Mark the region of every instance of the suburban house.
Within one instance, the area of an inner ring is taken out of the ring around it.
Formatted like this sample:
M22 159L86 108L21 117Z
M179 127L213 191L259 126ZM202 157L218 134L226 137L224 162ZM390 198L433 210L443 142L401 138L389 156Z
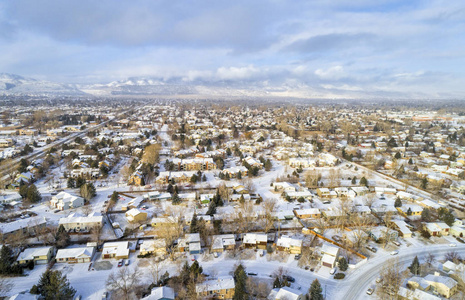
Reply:
M126 219L131 223L137 223L142 222L147 220L147 213L141 211L136 208L133 208L131 209L125 213Z
M397 240L398 236L398 231L388 228L385 226L379 226L371 229L368 233L371 238L376 242L383 241L393 241Z
M175 293L173 288L165 286L160 286L162 287L154 287L151 291L150 295L149 295L145 297L141 299L143 300L174 300L175 298Z
M225 250L233 250L235 247L235 239L234 234L225 234L221 235L214 235L212 238L212 242L211 251L214 252L222 252Z
M235 285L234 279L231 275L226 277L221 277L217 279L208 280L203 282L196 285L196 292L199 297L211 297L215 299L232 299L234 295Z
M319 218L321 215L321 213L319 209L317 208L309 208L305 209L302 209L294 210L294 213L297 218L302 219L315 218Z
M461 237L461 238L465 236L465 227L454 225L450 228L450 234L453 236L457 237Z
M56 262L61 263L65 262L70 263L82 263L91 262L93 256L95 252L95 247L79 247L75 248L72 248L60 249L57 251L56 258Z
M267 234L263 233L246 233L243 238L243 243L244 247L249 248L261 249L265 250L267 246Z
M79 216L76 214L72 214L65 218L60 218L59 225L63 225L67 231L76 231L74 232L83 231L89 231L94 228L102 227L103 221L103 216L97 213L94 213L88 216Z
M50 201L51 206L52 206L60 210L65 210L73 208L77 208L83 206L84 204L84 198L73 195L69 193L63 191L52 197Z
M1 194L0 197L0 203L4 204L8 204L14 202L18 202L22 200L22 198L20 194L16 192L12 192L14 193L9 193Z
M4 237L9 235L16 234L24 234L35 235L37 231L42 229L46 227L47 222L45 218L36 216L30 218L24 219L20 219L12 222L6 223L0 223L0 230L4 236Z
M426 223L425 226L426 231L428 231L431 236L440 236L441 234L441 227L440 227L435 223Z
M186 234L185 237L180 239L178 243L178 249L180 252L184 252L188 251L190 255L191 254L200 254L201 252L200 234L198 233L192 233L190 234Z
M287 236L283 236L277 239L276 246L277 250L287 252L291 254L301 254L302 246L302 240L300 239Z
M128 241L122 241L120 242L110 242L104 243L102 253L102 258L105 259L115 258L116 259L128 259L129 257L130 250L130 246Z
M130 177L128 183L128 185L132 185L139 186L145 185L144 177L142 173L139 171L135 171Z
M236 178L239 172L240 172L242 177L247 176L248 174L248 170L246 167L242 166L238 166L236 167L226 168L221 171L222 174L226 176L229 176L229 178Z
M409 228L408 224L404 221L400 220L395 220L391 222L394 224L394 229L396 229L400 234L403 238L411 238L412 236L412 232Z
M337 247L326 244L323 244L322 248L321 249L322 258L321 259L322 265L330 268L334 268L336 265L338 259L339 253L339 248Z
M45 264L49 263L54 253L54 247L52 246L46 246L44 247L32 248L28 248L22 251L19 255L16 260L19 264L23 265L27 264L32 261L36 265L41 264Z
M337 197L337 193L334 191L332 191L327 188L317 188L316 191L319 197L324 198L335 198Z
M140 246L140 254L143 255L152 254L156 254L157 256L161 256L166 254L166 243L164 239L154 239L152 240L144 240L142 244Z
M289 287L284 287L280 288L276 288L271 291L267 298L267 299L272 300L304 300L306 299L306 295L299 290L294 289Z
M310 200L312 199L312 195L310 191L306 190L306 191L286 192L286 196L293 200L299 200L297 199L302 198L305 200Z
M217 167L212 158L194 158L190 159L173 159L172 162L174 165L175 170L180 171L191 171L196 170L194 171L203 170L212 170L217 168Z
M430 274L424 277L425 281L429 283L438 293L444 297L449 298L457 292L458 285L457 281L456 281L450 277Z

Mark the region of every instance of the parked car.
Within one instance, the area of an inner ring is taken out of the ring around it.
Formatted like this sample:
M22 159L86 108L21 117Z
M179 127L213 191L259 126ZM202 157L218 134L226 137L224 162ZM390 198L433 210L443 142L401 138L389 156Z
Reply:
M259 274L252 272L247 273L248 276L256 276Z
M296 254L294 257L295 260L299 260L301 257L301 255L300 254Z
M366 292L368 295L372 295L374 291L374 289L373 288L369 288Z
M377 277L376 282L376 283L380 283L382 280L382 278L381 277Z
M104 292L103 293L101 299L104 300L102 299L107 299L108 295L108 292L106 291Z
M295 278L294 278L291 276L287 275L283 275L283 278L287 280L287 281L292 283L295 282Z
M397 241L393 241L392 243L397 246L401 246L401 243Z
M130 261L128 258L125 262L125 266L129 266L130 262Z
M456 244L454 243L449 244L450 247L456 247Z
M336 273L337 269L338 268L332 268L330 271L330 275L334 275Z
M396 255L400 252L396 250L395 250L391 252L390 255Z
M332 236L332 239L337 242L338 242L342 241L341 237L337 235L333 235L335 236Z
M121 259L118 263L118 267L122 267L124 262L124 259Z
M372 252L375 253L377 252L377 249L374 247L367 245L366 248Z
M266 252L265 250L261 250L259 253L259 254L261 257L265 256Z

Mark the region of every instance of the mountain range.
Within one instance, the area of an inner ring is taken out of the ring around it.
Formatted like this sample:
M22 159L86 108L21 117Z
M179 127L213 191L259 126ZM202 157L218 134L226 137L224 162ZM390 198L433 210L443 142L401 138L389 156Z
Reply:
M254 97L261 98L265 97L275 98L330 99L354 99L369 98L373 99L402 98L424 98L424 95L406 95L393 92L387 93L374 93L361 90L343 90L335 88L324 88L300 82L291 81L287 82L255 81L228 80L210 81L199 80L187 81L182 77L168 79L153 77L131 77L126 79L105 84L67 84L34 79L7 73L0 73L0 95L6 96L10 95L19 96L23 95L36 96L54 96L103 97L132 96L163 97L216 99L223 98L245 98Z

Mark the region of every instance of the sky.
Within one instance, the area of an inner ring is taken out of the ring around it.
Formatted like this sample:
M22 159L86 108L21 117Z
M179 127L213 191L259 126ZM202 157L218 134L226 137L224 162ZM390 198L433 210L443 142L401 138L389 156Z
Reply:
M135 76L152 76L166 79L179 78L187 82L235 82L266 85L310 86L329 91L354 91L416 93L438 97L465 97L465 0L438 1L334 0L295 0L291 1L269 0L156 1L60 0L18 0L12 1L0 0L0 71L39 79L69 83L105 83Z

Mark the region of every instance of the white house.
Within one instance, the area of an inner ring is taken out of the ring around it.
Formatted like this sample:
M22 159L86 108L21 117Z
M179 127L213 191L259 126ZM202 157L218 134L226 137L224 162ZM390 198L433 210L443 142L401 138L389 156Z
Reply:
M58 249L57 253L55 260L60 263L66 262L69 263L81 263L90 262L95 252L95 247L79 247L77 248Z
M83 206L84 204L84 198L73 195L69 193L63 191L52 197L50 204L54 207L61 210L65 210L73 208L77 208Z

